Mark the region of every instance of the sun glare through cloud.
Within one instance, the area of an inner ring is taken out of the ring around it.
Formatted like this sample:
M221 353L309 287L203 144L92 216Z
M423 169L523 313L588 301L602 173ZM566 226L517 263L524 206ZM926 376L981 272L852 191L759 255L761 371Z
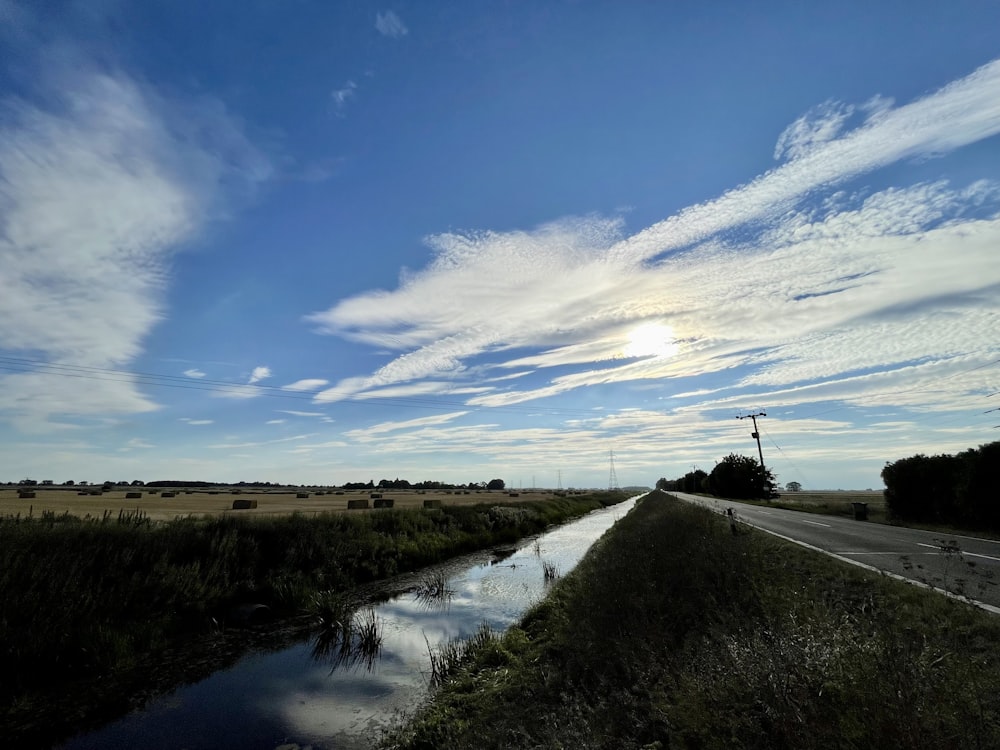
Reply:
M668 357L676 355L679 348L674 336L673 330L670 326L657 323L644 323L633 329L629 334L629 340L623 350L624 357Z
M262 6L239 10L245 26L230 29L179 6L165 41L142 3L120 18L103 10L47 14L14 0L0 29L6 61L0 88L0 409L11 465L35 473L93 471L172 475L182 459L222 479L349 480L356 475L537 473L550 461L585 486L605 483L604 455L614 442L618 476L638 484L751 447L729 422L747 402L767 407L779 474L806 471L803 483L877 486L883 462L912 453L959 451L994 437L986 400L1000 390L1000 58L984 31L1000 25L1000 10L962 1L947 10L923 2L904 29L894 7L813 9L791 18L777 3L755 5L768 55L733 14L707 6L606 7L601 22L574 3L539 12L528 3L443 14L418 6L351 8L306 3L293 23ZM319 431L306 445L286 445L303 421ZM335 44L304 30L337 29ZM163 41L186 51L183 60L163 53ZM266 50L252 43L265 31L276 39ZM232 48L205 43L225 31Z

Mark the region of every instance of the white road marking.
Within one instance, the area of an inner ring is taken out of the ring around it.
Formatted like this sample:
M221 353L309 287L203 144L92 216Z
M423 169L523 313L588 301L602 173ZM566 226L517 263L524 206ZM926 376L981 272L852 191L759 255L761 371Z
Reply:
M832 527L828 524L812 521L801 519L797 519L804 523L828 528Z
M961 555L975 557L987 559L1000 562L1000 558L992 556L964 551L962 551Z
M976 553L969 552L964 550L956 549L955 551L964 556L976 557L1000 562L1000 557L998 557ZM931 545L923 543L916 543L920 546L938 550L944 552L943 548L939 545Z

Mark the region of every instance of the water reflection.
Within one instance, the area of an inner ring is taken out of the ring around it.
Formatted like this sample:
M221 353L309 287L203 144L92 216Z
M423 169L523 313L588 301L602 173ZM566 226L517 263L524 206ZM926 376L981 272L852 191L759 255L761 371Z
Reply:
M377 605L339 602L334 598L315 602L316 630L296 645L273 652L250 654L233 667L186 687L99 731L78 737L65 745L66 750L118 747L144 747L153 750L243 748L247 750L273 750L282 745L312 746L313 750L370 747L383 731L414 709L426 694L431 675L430 653L444 644L470 638L485 627L501 633L544 596L547 587L545 564L561 575L570 572L592 543L635 503L630 502L598 511L519 546L471 556L399 580L396 590L405 592Z
M331 673L340 668L350 669L364 667L366 671L371 672L381 652L382 646L382 621L370 606L359 611L351 612L345 611L336 613L333 617L321 618L313 640L312 657L319 662L329 664Z
M427 608L442 609L446 610L455 592L451 587L447 572L443 569L438 568L425 574L420 583L413 592L417 601Z

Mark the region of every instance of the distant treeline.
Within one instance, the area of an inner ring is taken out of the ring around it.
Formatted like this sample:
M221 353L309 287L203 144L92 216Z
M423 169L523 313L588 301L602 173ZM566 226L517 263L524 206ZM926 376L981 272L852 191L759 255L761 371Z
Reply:
M491 489L503 490L506 486L503 479L493 479L487 482L471 482L467 484L454 484L436 481L423 481L412 483L407 480L397 478L393 480L382 479L376 484L372 479L368 482L348 482L341 487L346 490L381 489L395 489L399 490L408 489L424 490Z
M889 463L883 468L881 475L886 487L884 493L887 507L893 517L909 521L952 524L974 528L1000 530L1000 440L952 455L940 455L928 456L920 454Z
M710 474L700 469L695 469L676 479L660 478L656 483L656 489L667 491L678 491L688 493L701 493L705 492L721 497L736 499L768 498L771 494L775 478L769 470L763 469L760 463L755 458L736 454L730 454L717 463Z
M487 482L471 482L467 484L454 484L436 481L424 481L412 483L407 480L397 478L393 480L382 479L376 484L373 479L366 482L349 482L342 485L342 489L349 490L378 489L412 489L435 490L476 489L496 489L501 490L505 488L505 482L501 479L493 479ZM249 482L243 481L232 483L225 483L202 481L165 480L157 480L145 483L146 487L200 488L225 486L242 487L274 487L297 486L268 482Z

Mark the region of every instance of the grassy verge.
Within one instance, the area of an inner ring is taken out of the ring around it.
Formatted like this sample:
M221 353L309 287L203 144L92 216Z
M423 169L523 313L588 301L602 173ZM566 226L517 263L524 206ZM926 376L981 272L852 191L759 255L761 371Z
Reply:
M412 721L384 742L386 748L869 748L1000 747L1000 620L965 605L834 561L749 529L733 534L723 518L653 492L608 533L572 573L555 585L549 597L503 636L481 632L470 649L452 648L438 671L447 678L432 701Z
M153 522L140 513L124 513L95 520L46 513L39 517L0 518L0 700L0 729L20 720L53 691L68 681L108 679L136 666L140 660L180 639L224 624L243 603L265 604L275 613L293 614L303 609L319 591L341 591L500 543L508 543L587 512L625 499L625 493L601 493L517 504L445 507L431 510L403 510L242 519L233 517Z

